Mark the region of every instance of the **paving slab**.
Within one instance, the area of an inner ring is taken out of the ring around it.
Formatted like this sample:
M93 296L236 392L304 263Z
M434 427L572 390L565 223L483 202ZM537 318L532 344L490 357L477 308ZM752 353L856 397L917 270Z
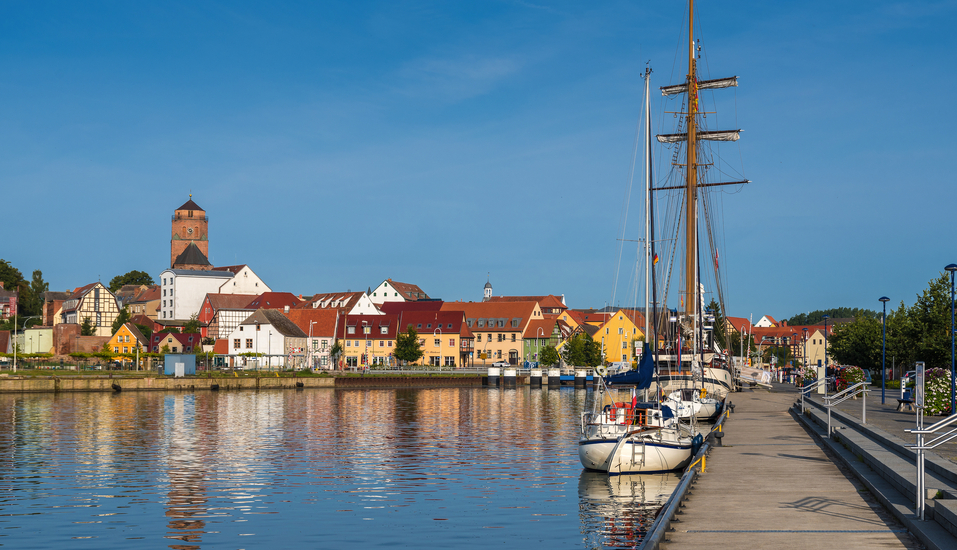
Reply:
M886 510L873 498L859 481L839 466L790 415L789 409L798 393L777 388L775 392L761 389L733 394L734 412L726 424L724 446L715 448L708 459L705 473L699 478L663 548L704 548L716 545L731 548L814 549L833 547L843 550L885 548L921 549L920 543Z

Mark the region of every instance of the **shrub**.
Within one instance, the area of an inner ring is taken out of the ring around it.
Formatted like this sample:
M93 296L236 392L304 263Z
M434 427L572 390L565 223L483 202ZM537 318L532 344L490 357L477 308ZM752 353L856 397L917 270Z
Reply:
M836 385L839 392L849 387L864 381L864 374L861 368L854 366L851 366L841 369L837 376Z
M951 380L949 371L941 368L933 368L925 371L925 412L930 415L950 414L951 394Z
M817 372L816 368L808 366L800 367L799 374L805 381L812 381L817 379Z

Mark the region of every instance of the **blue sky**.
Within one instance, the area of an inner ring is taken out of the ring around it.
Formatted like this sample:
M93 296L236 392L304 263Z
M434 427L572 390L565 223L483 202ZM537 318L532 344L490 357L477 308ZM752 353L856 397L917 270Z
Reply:
M659 2L162 2L6 2L0 5L0 176L7 205L0 255L25 273L40 268L55 291L139 269L157 276L168 265L171 212L192 195L210 215L210 260L217 265L247 263L275 289L307 294L374 286L386 278L419 284L435 298L478 300L489 271L496 294L564 294L571 307L601 307L612 298L622 197L625 193L646 61L651 60L654 88L683 80L684 1ZM727 272L729 314L786 317L799 312L838 306L878 308L881 295L909 303L944 266L957 260L948 220L957 194L948 165L956 140L950 121L955 87L951 38L957 2L723 2L700 0L703 78L738 75L740 87L715 94L720 121L743 129L742 140L721 153L754 184L723 195L721 263ZM651 94L658 128L663 103Z

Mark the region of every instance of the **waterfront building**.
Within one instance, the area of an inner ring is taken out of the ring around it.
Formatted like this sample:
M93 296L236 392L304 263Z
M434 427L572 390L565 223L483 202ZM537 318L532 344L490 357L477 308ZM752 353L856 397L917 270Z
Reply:
M605 360L611 362L633 362L640 353L640 342L644 342L644 318L642 314L634 310L621 309L609 315L605 314L605 321L599 325L599 331L592 337L597 341L601 342Z
M160 285L150 285L140 292L128 302L126 304L130 316L143 315L155 321L158 318L161 300L161 289Z
M4 283L0 281L0 319L6 319L14 317L17 311L18 299L18 293L16 289L10 290L4 289Z
M376 365L381 366L395 365L394 353L398 322L398 315L378 314L380 315L344 315L337 328L336 337L340 341L343 348L342 363L341 367L345 368Z
M413 284L394 281L391 279L386 279L368 294L374 304L379 305L388 302L413 302L421 300L430 300L429 296L417 285Z
M758 322L754 323L754 327L763 328L767 328L778 327L779 323L771 316L766 315L759 318Z
M43 317L43 325L48 326L54 326L62 322L62 305L72 297L70 291L64 292L48 291L43 294L44 300L44 304L42 313Z
M113 293L101 283L95 282L78 288L71 292L69 299L64 302L61 308L60 323L78 325L82 325L85 319L89 318L94 330L94 335L108 337L112 335L112 324L119 313L120 307Z
M246 264L206 270L166 269L160 276L161 300L159 321L167 323L183 323L194 315L198 316L204 300L207 294L234 294L247 295L250 301L260 294L272 291Z
M570 337L573 331L570 326L559 319L557 314L544 315L544 319L531 321L526 328L523 337L523 354L525 361L536 362L540 361L540 351L549 345L559 349L568 337Z
M141 352L149 349L150 342L132 322L127 322L120 327L113 335L107 343L108 346L114 354L125 354L136 353L138 348ZM119 360L123 358L117 356L112 359Z
M466 325L474 337L474 349L473 360L489 363L499 361L505 361L516 367L522 359L524 334L530 321L545 319L537 302L443 302L442 311L461 311L465 314Z
M304 301L296 307L301 308L324 309L334 309L339 311L341 315L382 315L383 313L371 299L367 292L345 292L319 293Z
M457 310L425 311L406 310L399 312L399 333L405 333L410 325L418 332L420 345L423 352L422 364L446 367L462 367L470 363L474 337L466 324L464 311Z
M197 347L201 345L202 336L198 333L175 333L163 332L151 335L149 342L149 348L151 352L156 353L173 353L171 354L183 353L187 354L196 352ZM169 350L164 352L164 348Z
M336 333L341 319L338 310L326 309L300 308L290 310L285 315L303 331L307 336L305 347L305 367L313 369L322 369L329 370L334 369L330 352L336 338Z
M302 368L305 364L305 352L307 336L298 326L280 311L260 308L251 314L234 329L228 337L231 366L255 366L259 368ZM251 362L243 359L243 355L257 357Z
M244 294L230 294L208 293L204 299L197 316L201 326L201 332L204 337L210 337L218 340L227 338L231 332L255 310L247 306L255 298Z

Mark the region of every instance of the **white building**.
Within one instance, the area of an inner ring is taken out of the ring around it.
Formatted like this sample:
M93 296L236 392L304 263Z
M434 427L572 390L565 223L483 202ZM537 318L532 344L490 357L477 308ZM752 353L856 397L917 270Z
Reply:
M386 279L368 294L374 304L380 305L387 302L403 302L423 300L429 299L429 297L418 285L393 281L392 279Z
M168 269L162 272L159 278L161 288L159 321L186 321L198 314L207 294L245 294L255 296L271 290L247 265L212 269L211 271L172 269Z
M305 357L307 335L293 322L277 310L259 309L253 313L228 335L229 353L234 367L242 363L242 354L256 354L261 358L253 362L260 368L282 368L286 366L288 357Z
M296 308L330 309L334 309L338 310L342 313L350 315L384 315L373 302L368 294L364 292L341 292L337 293L330 293L316 294L306 302Z

